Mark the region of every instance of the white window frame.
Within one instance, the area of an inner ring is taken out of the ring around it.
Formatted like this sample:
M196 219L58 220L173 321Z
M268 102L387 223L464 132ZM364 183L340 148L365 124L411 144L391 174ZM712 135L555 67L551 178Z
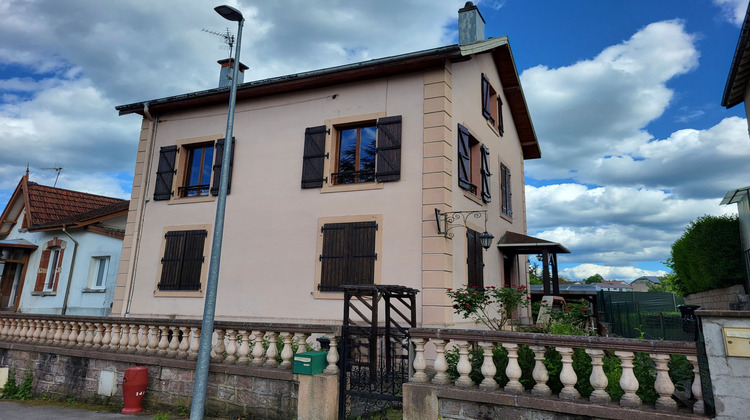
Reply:
M54 291L54 282L57 271L58 265L62 266L59 261L61 251L61 247L51 247L47 249L51 252L51 254L49 259L43 291L48 292Z
M89 273L88 288L92 290L104 290L106 286L111 258L110 256L93 256L91 260ZM97 284L99 279L100 272L102 273L101 284ZM102 263L104 265L103 272L101 270Z

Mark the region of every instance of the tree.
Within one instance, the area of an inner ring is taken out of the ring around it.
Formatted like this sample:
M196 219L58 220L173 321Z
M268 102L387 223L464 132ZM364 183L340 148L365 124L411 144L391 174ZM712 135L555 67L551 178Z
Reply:
M714 216L706 215L695 220L690 223L681 237L671 247L671 257L666 263L673 271L675 276L674 280L679 290L687 294L727 287L738 284L744 284L746 275L743 266L739 221L737 216Z
M536 263L529 263L529 285L542 285L543 282L540 265Z
M681 288L681 283L679 283L675 274L673 273L669 273L664 276L659 277L659 283L651 283L647 284L648 292L669 292L679 296L684 296L684 292Z
M582 283L589 284L596 283L600 283L605 280L604 279L600 274L596 273L595 275L590 276L582 281L584 282Z

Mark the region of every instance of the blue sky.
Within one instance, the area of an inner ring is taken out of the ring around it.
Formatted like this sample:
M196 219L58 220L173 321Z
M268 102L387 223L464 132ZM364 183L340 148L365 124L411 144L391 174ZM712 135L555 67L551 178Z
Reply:
M748 0L571 1L513 0L484 0L477 3L487 23L487 37L508 35L542 150L542 159L526 162L528 234L563 243L574 252L559 258L564 275L576 279L599 273L608 279L632 280L640 275L662 275L669 248L690 221L705 214L735 213L733 206L718 206L727 190L750 185L747 123L741 106L723 110L720 101ZM127 198L129 194L140 122L136 116L118 117L113 106L215 87L218 79L218 60L228 55L219 38L200 30L224 31L227 25L204 0L172 1L0 0L0 163L0 203L5 203L29 164L32 181L52 185L56 172L45 168L63 166L59 187ZM229 1L246 15L247 23L242 45L243 62L250 66L245 81L249 81L456 43L457 11L465 1L442 0L320 1L287 0L263 1Z

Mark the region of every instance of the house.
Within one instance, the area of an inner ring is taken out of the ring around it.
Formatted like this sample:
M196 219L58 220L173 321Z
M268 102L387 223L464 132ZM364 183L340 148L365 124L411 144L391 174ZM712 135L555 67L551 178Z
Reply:
M750 90L750 44L750 6L746 13L730 69L721 104L728 109L744 102L746 116L748 115ZM737 204L740 225L743 254L747 277L744 287L746 293L750 293L750 186L747 186L728 191L722 201L720 205Z
M523 162L541 155L507 37L484 39L484 20L476 7L470 3L459 11L460 44L241 84L238 88L232 157L228 165L222 165L229 87L224 87L117 106L120 115L137 114L143 117L133 187L113 314L143 317L201 317L221 171L230 171L216 309L217 318L227 320L340 323L343 311L341 284L396 284L419 290L416 317L421 325L452 325L463 320L455 317L446 289L467 286L527 285L526 257L491 246L487 251L479 244L485 231L498 239L507 232L526 233Z
M600 287L600 290L605 291L613 291L622 292L633 291L633 288L627 282L619 280L604 280L599 283L595 283Z
M659 277L655 276L643 276L633 280L630 284L631 289L632 287L632 291L645 292L649 291L651 285L655 285L660 283Z
M0 217L0 310L30 313L104 316L109 315L114 296L116 277L129 201L41 185L30 181L27 173L20 181Z

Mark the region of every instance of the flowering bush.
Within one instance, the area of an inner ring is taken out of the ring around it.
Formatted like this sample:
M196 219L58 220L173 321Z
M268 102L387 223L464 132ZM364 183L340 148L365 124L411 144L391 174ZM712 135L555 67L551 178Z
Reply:
M549 313L551 322L548 326L548 333L562 335L592 335L593 332L589 329L587 324L589 315L588 307L589 303L584 299L568 301L562 308L552 308Z
M507 321L512 318L512 313L520 307L529 305L530 298L526 286L497 288L493 286L488 286L484 289L473 286L468 288L454 289L448 289L447 294L454 302L453 307L456 313L467 319L473 319L477 324L481 323L493 330L502 330ZM495 316L494 311L499 317Z

